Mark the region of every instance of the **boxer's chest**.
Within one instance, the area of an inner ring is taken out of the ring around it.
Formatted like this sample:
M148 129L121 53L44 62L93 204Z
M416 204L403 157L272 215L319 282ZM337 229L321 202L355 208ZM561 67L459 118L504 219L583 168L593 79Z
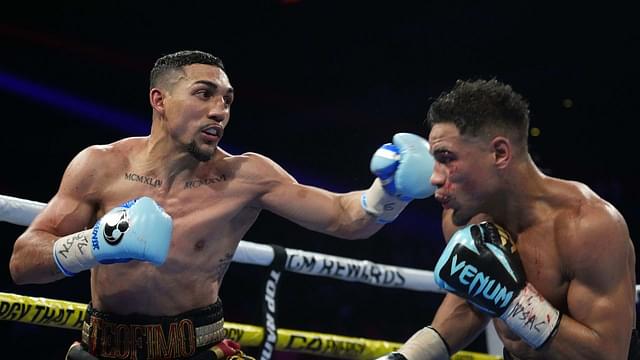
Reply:
M232 174L218 173L212 173L204 176L175 178L169 184L167 179L157 178L152 175L131 170L123 173L121 178L108 186L104 190L100 212L103 213L127 200L142 196L148 196L154 199L173 219L173 237L177 244L192 241L196 242L216 238L233 238L242 233L254 222L258 212L247 205L253 200L255 190L242 182L234 181Z
M544 224L529 229L525 232L518 235L517 246L518 250L526 275L528 281L549 301L555 306L561 309L566 309L566 297L569 283L563 271L563 265L562 260L558 251L558 242L562 240L556 238L556 234L551 224Z

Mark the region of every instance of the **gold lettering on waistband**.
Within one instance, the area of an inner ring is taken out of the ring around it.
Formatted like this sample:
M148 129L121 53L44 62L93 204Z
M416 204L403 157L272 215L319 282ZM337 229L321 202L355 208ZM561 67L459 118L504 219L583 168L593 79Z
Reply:
M117 358L124 359L128 359L130 354L132 342L130 336L131 331L129 326L122 324L118 324L114 329L116 341L115 354Z
M184 319L177 323L174 322L169 324L168 335L168 339L165 338L163 328L159 325L152 325L147 330L147 350L148 359L184 357L193 355L196 349L195 345L194 330L193 322L188 319Z
M224 323L222 319L212 324L195 327L191 319L185 319L167 324L164 328L159 324L144 325L134 324L122 324L109 322L93 316L89 319L92 323L83 325L83 339L92 353L98 352L98 356L106 358L119 359L137 359L142 353L146 353L146 359L161 359L193 356L198 348L212 343L221 341L224 337Z

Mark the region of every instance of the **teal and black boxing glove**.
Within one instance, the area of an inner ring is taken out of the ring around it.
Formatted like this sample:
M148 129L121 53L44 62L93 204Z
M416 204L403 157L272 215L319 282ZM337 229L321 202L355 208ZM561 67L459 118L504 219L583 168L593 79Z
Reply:
M373 155L370 164L370 170L377 177L372 186L362 194L361 201L362 207L369 213L375 215L379 223L387 223L393 221L411 200L427 198L435 193L435 187L431 185L430 180L435 162L433 157L429 152L429 145L426 139L412 133L396 133L393 138L392 143L383 144Z
M540 348L553 337L558 328L561 318L560 312L544 299L526 279L525 274L515 244L507 231L498 225L490 222L465 226L454 233L438 261L434 270L435 282L443 289L466 299L485 314L502 319L509 327L529 345L534 348Z
M142 197L124 203L108 212L91 229L72 234L56 240L53 247L53 257L58 268L67 276L72 276L79 272L93 267L99 263L106 264L124 262L135 260L147 261L159 266L166 260L172 235L173 226L171 217L152 199L148 197Z

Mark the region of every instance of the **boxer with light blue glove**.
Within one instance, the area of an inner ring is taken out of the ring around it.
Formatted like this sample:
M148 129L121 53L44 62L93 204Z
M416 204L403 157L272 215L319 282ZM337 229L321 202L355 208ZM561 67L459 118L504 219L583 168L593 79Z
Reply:
M417 135L409 133L398 133L393 136L392 143L383 144L374 154L371 160L370 169L377 177L372 186L362 194L361 202L362 206L367 212L376 216L379 223L389 223L395 219L411 200L427 198L435 193L435 187L429 182L435 162L433 157L429 152L429 144L425 139Z
M157 265L163 264L167 256L172 235L172 219L154 200L148 197L141 197L122 204L108 212L101 219L97 221L93 228L69 235L56 240L53 247L53 257L58 268L67 276L71 276L100 264L120 263L135 260L147 261Z

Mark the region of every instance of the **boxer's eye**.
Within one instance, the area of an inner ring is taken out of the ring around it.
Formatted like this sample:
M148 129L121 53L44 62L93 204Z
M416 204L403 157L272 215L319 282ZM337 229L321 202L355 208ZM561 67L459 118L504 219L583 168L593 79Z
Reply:
M441 163L446 164L454 160L455 160L455 158L452 153L446 150L438 150L434 152L434 156L435 160Z
M195 95L203 99L207 99L211 97L212 95L211 91L204 89L203 89L195 92Z

